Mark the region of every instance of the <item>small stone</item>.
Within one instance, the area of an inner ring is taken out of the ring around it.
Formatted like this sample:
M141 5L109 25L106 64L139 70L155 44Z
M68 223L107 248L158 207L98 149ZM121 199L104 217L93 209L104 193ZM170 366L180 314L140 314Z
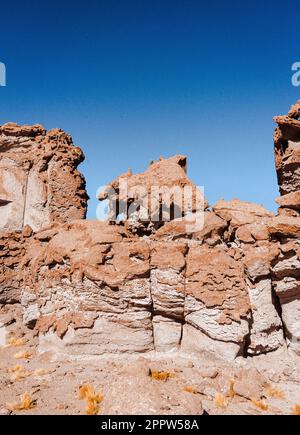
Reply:
M218 376L219 372L217 369L213 368L209 368L205 369L202 369L200 372L200 376L204 377L202 378L207 378L214 379Z

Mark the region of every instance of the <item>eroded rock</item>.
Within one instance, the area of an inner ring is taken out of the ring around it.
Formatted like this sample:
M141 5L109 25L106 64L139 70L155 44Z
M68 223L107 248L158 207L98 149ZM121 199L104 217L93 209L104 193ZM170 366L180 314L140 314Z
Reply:
M22 126L12 123L0 126L0 230L11 231L20 230L28 224L33 230L37 231L55 221L60 222L67 222L74 219L81 219L85 218L88 197L85 190L85 181L82 175L78 172L77 167L83 160L84 156L80 148L74 146L71 137L61 130L57 129L47 131L40 125L30 126L26 125Z
M72 144L72 139L61 130L46 131L40 126L19 126L10 123L0 127L0 213L2 229L0 236L0 303L21 304L23 325L33 328L43 350L54 350L71 355L99 355L107 353L183 352L199 353L229 360L239 357L254 356L287 348L299 354L300 290L300 224L299 209L300 151L299 102L291 110L287 116L276 118L278 125L275 134L275 158L281 196L277 201L281 208L276 216L259 205L238 200L219 201L210 209L202 193L202 221L198 219L196 204L197 188L186 174L187 160L183 155L153 162L144 173L134 175L129 171L110 183L100 195L101 200L116 201L115 215L110 215L107 222L84 221L87 197L82 177L76 169L83 157L82 152ZM190 210L192 214L187 221L180 197L175 195L173 188L189 188L191 195ZM154 187L173 191L169 203L162 198L158 203L153 202L150 191ZM145 216L146 205L153 204L152 215ZM128 214L128 220L117 219L122 210ZM126 196L119 187L124 180L127 187Z

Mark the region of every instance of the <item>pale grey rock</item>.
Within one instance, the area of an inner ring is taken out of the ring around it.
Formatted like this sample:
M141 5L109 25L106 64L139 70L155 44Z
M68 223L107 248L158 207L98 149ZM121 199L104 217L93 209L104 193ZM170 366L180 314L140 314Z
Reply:
M155 350L159 352L164 352L175 351L179 349L181 340L182 332L182 323L166 318L162 316L153 316L153 328L154 342Z
M252 308L252 320L250 340L250 344L248 348L248 353L252 355L273 351L285 345L285 342L283 334L282 323L273 303L272 292L272 285L270 279L262 279L262 280L254 284L248 281L248 288L249 296Z

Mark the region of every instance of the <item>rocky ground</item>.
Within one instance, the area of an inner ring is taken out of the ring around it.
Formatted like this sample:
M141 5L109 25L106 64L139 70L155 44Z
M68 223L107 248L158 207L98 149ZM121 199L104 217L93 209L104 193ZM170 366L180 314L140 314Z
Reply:
M270 354L248 359L240 358L230 364L212 357L180 353L150 353L138 355L105 355L91 358L79 357L65 357L50 352L40 352L35 339L29 331L24 336L18 325L13 324L8 327L7 342L14 345L2 345L0 351L0 411L2 415L17 414L87 414L87 404L85 400L80 400L79 390L83 385L90 384L96 393L102 395L97 413L107 415L127 414L200 415L205 412L210 415L253 414L261 415L276 414L293 414L300 403L300 369L299 361L281 349L276 355ZM31 409L16 409L25 393L29 394L32 405ZM277 364L270 365L270 358Z

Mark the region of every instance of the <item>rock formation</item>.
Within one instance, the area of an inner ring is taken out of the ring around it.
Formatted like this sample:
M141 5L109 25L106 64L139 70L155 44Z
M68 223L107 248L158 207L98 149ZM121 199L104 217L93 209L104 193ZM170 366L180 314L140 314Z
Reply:
M83 153L78 147L74 147L70 136L58 129L47 131L40 125L29 126L25 125L21 127L13 123L9 123L0 127L0 229L8 231L21 230L25 225L30 225L33 230L37 231L54 221L65 222L72 220L85 218L88 197L85 190L85 180L76 168L84 159Z
M279 216L274 219L270 226L271 235L280 241L280 254L276 259L272 267L273 285L280 302L287 341L290 347L300 353L300 262L299 258L300 231L300 150L300 99L290 110L287 116L279 116L274 119L278 125L274 135L275 151L275 160L279 186L281 196L276 200L280 207L278 211Z
M194 205L198 190L186 176L186 157L178 156L152 163L144 174L133 175L130 171L112 182L100 195L100 199L113 199L116 205L107 222L84 221L87 197L82 176L75 169L83 157L80 150L72 145L71 138L60 130L46 132L41 126L25 127L8 124L0 128L0 184L1 250L0 301L2 305L17 304L22 306L24 324L35 332L43 349L54 348L71 355L98 355L106 353L134 353L178 351L216 355L228 360L241 356L254 356L287 348L300 356L300 120L300 103L296 103L286 117L275 117L278 126L275 133L275 159L281 196L277 201L280 207L276 216L261 206L237 200L228 201L220 200L211 208L201 194L203 226L188 232L184 212L174 195L167 205L170 215L169 221L162 219L166 205L162 199L155 204L155 221L150 214L145 218L141 213L153 183L159 187L191 187L190 212L198 212ZM133 203L138 205L125 221L116 219L122 210L126 214ZM119 191L120 180L126 180L129 194L125 197ZM137 200L136 191L141 184L145 188ZM173 212L178 208L180 216Z
M153 233L167 222L171 220L183 218L189 213L201 212L209 206L204 197L203 193L187 176L187 157L179 155L168 159L160 158L158 162L151 161L149 168L144 173L138 174L132 174L131 170L118 177L103 190L99 195L99 200L102 201L108 199L110 211L109 221L117 221L119 216L126 217L127 226L129 226L131 231L140 235Z

